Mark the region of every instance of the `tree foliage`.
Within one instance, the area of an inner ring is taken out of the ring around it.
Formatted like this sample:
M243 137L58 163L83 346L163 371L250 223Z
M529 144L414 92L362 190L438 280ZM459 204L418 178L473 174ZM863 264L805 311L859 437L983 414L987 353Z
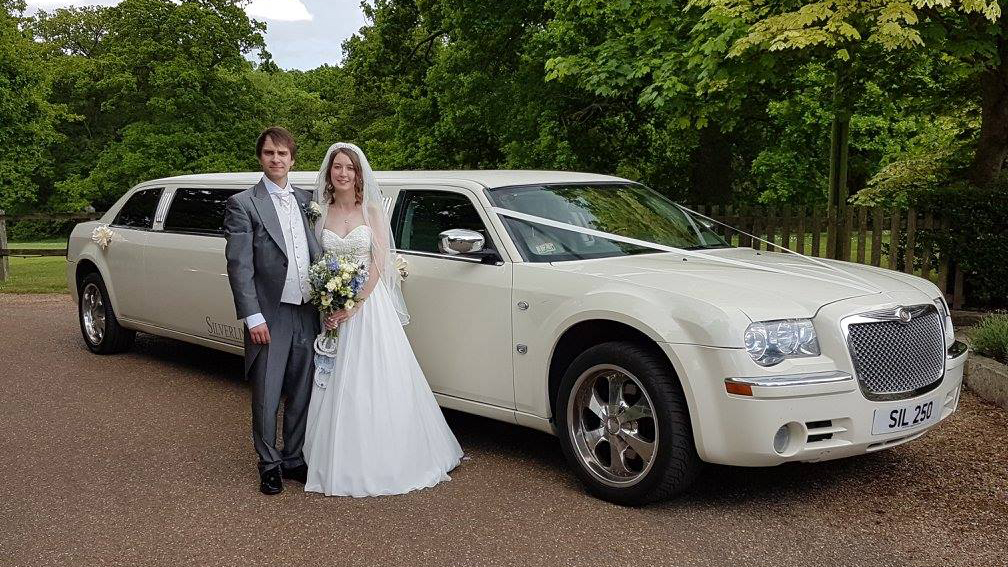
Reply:
M346 139L362 145L378 168L545 168L613 173L645 182L675 198L698 202L822 203L829 179L831 125L840 111L851 118L849 185L874 200L963 178L987 147L986 171L998 172L1008 145L1008 106L997 98L1008 83L1001 66L1008 55L999 3L988 0L836 0L767 2L763 0L372 0L363 4L369 23L344 44L345 59L306 72L278 69L264 45L265 24L248 19L239 2L228 0L126 0L113 7L71 7L24 16L16 0L2 0L4 8L0 37L0 126L5 140L14 140L16 158L0 157L0 208L76 210L88 205L103 209L137 181L171 174L256 168L252 145L262 127L279 123L293 130L301 143L297 169L314 170L330 142Z

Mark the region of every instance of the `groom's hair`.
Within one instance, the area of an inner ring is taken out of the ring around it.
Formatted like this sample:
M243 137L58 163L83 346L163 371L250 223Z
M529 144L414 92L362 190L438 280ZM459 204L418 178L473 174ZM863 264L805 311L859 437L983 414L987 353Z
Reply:
M261 155L264 144L267 138L271 139L274 144L284 146L290 150L292 160L296 159L297 145L291 133L285 128L278 126L273 126L264 130L258 137L256 147L256 154L257 158Z

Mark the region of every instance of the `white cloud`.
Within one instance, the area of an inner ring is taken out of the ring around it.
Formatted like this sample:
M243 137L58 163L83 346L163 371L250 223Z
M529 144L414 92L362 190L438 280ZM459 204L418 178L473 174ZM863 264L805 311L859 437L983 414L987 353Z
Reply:
M277 21L310 21L314 18L301 0L253 0L246 9L249 16L254 18Z

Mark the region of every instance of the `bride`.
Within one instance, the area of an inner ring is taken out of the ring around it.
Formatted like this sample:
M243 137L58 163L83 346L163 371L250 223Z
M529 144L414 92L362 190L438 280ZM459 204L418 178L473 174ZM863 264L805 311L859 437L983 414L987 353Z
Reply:
M394 266L390 223L382 206L381 194L367 160L358 146L338 142L330 147L320 170L314 197L324 211L314 227L325 251L353 257L369 266L369 277L353 309L339 311L324 320L325 327L340 329L334 355L316 354L315 378L308 411L304 451L308 467L305 490L330 495L368 496L405 493L451 479L447 473L458 465L463 454L460 445L448 427L402 329L409 319L400 289L398 271Z

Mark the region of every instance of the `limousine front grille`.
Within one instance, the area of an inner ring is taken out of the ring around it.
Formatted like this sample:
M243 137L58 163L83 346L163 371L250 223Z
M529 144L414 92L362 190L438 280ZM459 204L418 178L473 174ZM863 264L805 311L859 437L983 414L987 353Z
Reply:
M866 398L874 400L887 400L907 398L922 394L938 386L944 375L945 353L943 321L933 304L902 308L911 315L909 321L900 320L896 310L863 314L845 320L848 346L859 384Z

